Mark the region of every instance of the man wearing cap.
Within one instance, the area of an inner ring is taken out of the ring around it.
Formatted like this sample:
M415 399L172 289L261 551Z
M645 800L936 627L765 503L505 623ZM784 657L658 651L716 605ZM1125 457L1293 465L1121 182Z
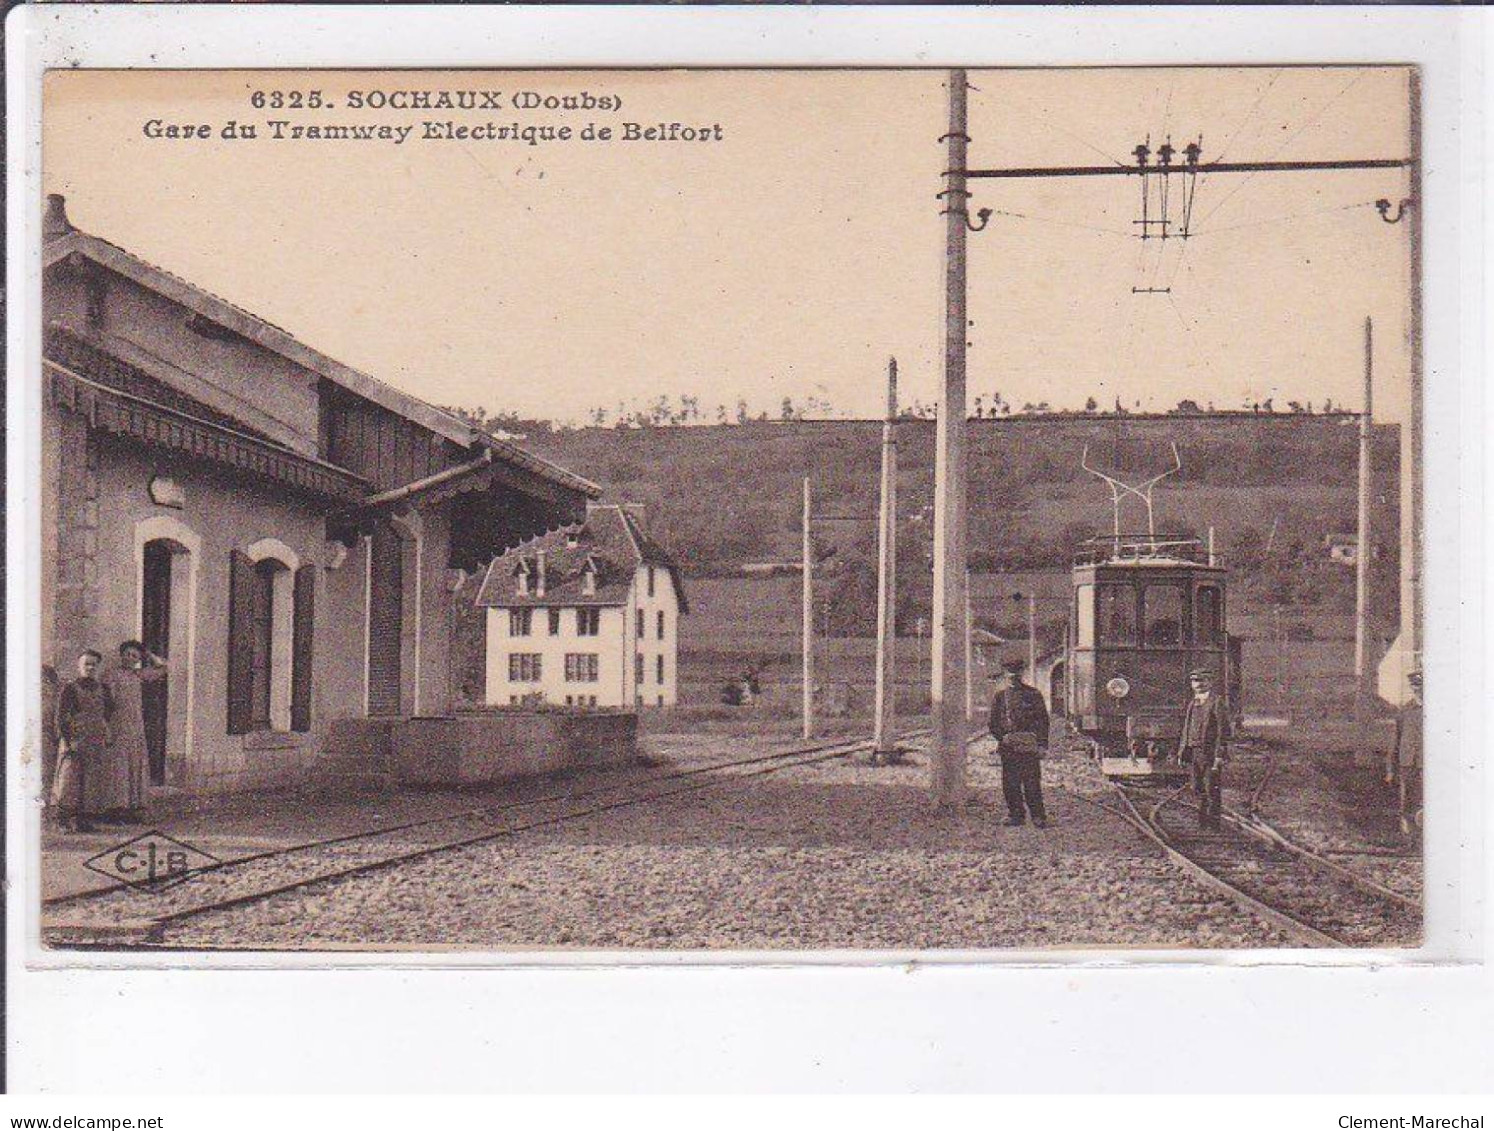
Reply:
M1025 666L1021 660L1011 660L1004 665L1009 684L995 693L991 706L989 728L1002 759L1002 788L1009 815L1004 824L1011 826L1023 825L1029 810L1035 827L1044 828L1048 824L1041 790L1041 759L1049 731L1049 715L1041 694L1034 688L1023 683L1022 676Z
M1207 668L1198 668L1189 673L1192 694L1185 707L1179 750L1179 760L1191 765L1193 788L1199 799L1199 823L1202 828L1220 828L1222 808L1222 776L1227 757L1227 742L1230 735L1229 717L1223 698L1214 690L1214 673Z

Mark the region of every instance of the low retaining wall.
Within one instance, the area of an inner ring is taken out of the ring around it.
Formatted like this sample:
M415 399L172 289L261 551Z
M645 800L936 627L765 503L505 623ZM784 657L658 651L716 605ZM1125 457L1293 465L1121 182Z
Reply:
M539 775L580 768L627 765L637 760L638 719L636 713L581 713L506 711L446 717L414 718L394 722L390 735L390 768L400 784L427 786L479 785L527 775Z

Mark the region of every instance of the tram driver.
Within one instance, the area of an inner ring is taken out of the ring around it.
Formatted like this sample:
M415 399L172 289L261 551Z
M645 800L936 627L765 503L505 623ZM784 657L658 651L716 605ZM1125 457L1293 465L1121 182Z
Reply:
M1209 668L1195 668L1189 675L1191 694L1185 707L1179 749L1179 761L1191 766L1193 788L1199 799L1199 823L1201 828L1220 828L1222 809L1223 773L1227 760L1230 731L1229 714L1223 698L1215 689L1215 675Z
M1004 824L1010 826L1021 826L1029 810L1036 828L1045 828L1048 823L1041 789L1041 760L1049 737L1049 715L1041 693L1023 682L1024 662L1014 659L1004 664L1009 684L995 693L992 703L989 724L989 732L996 739L1002 765L1002 788L1009 815Z

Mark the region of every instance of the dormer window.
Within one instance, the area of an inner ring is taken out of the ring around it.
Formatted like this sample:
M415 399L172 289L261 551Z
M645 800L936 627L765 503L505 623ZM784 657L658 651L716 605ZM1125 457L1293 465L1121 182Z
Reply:
M580 540L580 531L574 529L567 532L566 539L566 546L573 549L579 546Z
M597 566L594 558L588 557L583 568L582 579L582 593L587 596L592 596L596 595L597 579Z
M514 570L516 581L516 593L521 596L528 596L530 591L530 570L526 561L521 557Z

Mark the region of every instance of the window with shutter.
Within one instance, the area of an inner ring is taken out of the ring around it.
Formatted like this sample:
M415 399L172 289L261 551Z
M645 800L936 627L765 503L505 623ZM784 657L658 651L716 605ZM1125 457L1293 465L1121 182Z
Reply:
M252 728L252 692L254 651L253 620L256 577L253 561L240 551L230 551L230 600L228 630L227 733L237 735L248 733Z
M301 732L311 730L313 645L314 635L315 566L307 565L298 568L294 576L293 605L294 616L293 627L291 702L291 730Z
M250 631L252 645L250 691L250 724L252 729L270 729L272 693L274 634L274 585L276 573L286 567L275 559L264 559L255 564L253 571Z

